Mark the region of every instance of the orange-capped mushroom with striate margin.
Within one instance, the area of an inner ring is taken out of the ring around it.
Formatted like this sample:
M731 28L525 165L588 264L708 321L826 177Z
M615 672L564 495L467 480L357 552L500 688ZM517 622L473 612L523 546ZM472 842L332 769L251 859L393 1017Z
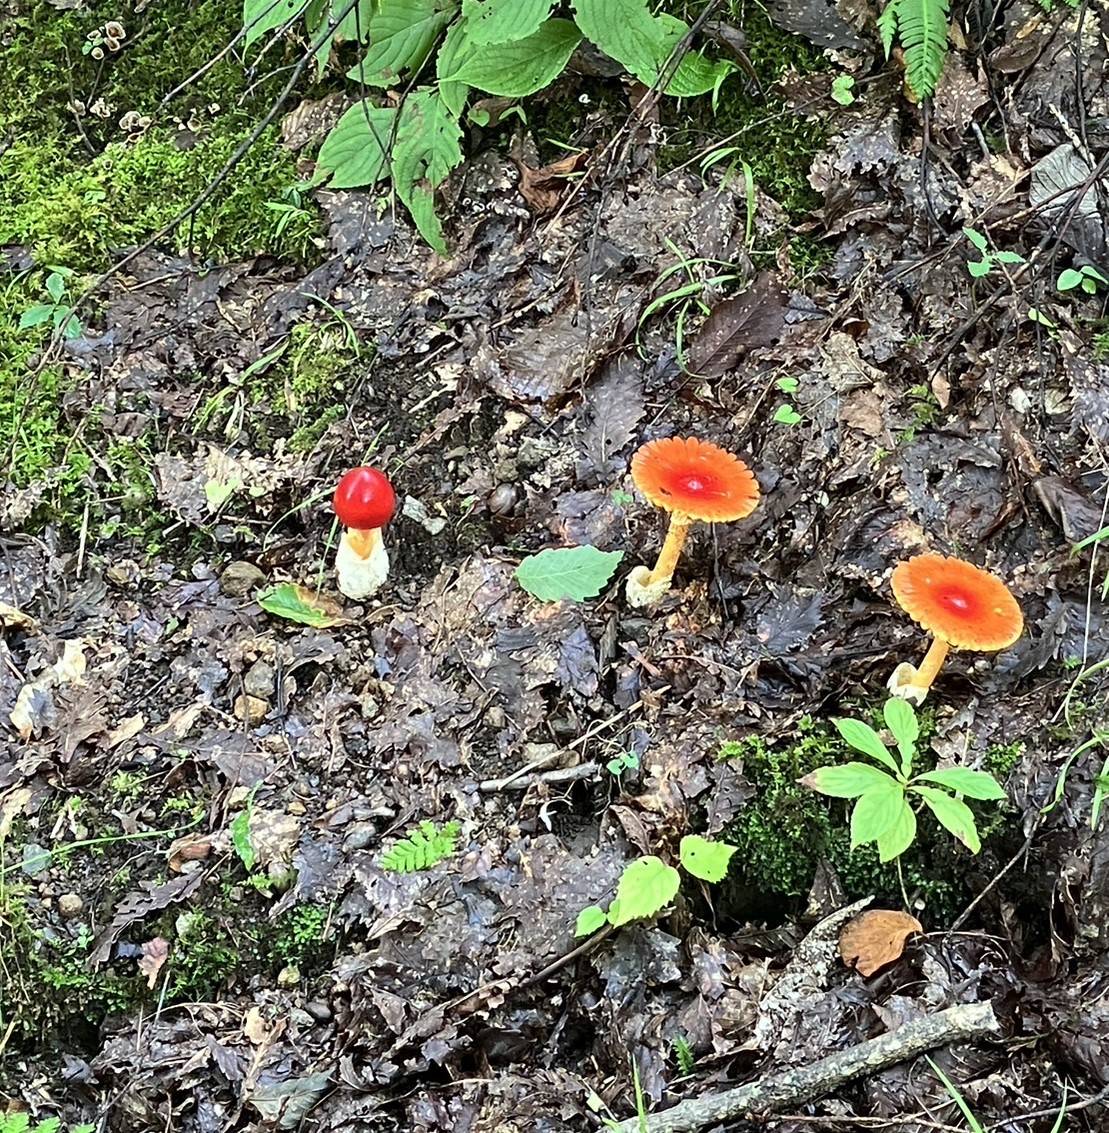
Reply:
M921 666L902 663L893 671L888 686L891 695L919 704L924 701L951 648L989 652L1005 649L1017 641L1023 631L1023 615L1017 602L1002 580L977 566L956 558L929 553L915 556L898 564L892 573L891 584L896 601L919 625L934 636Z
M695 438L675 437L648 442L634 454L631 466L632 479L638 491L652 503L670 513L668 531L654 568L639 566L632 570L626 583L626 596L632 606L645 609L656 605L668 592L675 569L690 528L694 522L730 522L745 518L753 512L759 500L759 486L751 470L737 457L712 443Z

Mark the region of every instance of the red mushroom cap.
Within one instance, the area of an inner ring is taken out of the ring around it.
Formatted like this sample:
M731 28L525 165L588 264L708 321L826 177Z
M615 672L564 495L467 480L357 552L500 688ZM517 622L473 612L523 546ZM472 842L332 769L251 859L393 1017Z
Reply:
M759 497L759 487L756 479L746 464L719 446L696 438L674 437L647 442L634 454L631 466L632 479L639 491L654 505L704 522L730 522L747 517L756 507Z
M340 522L346 527L358 530L371 530L383 527L393 517L396 507L395 491L386 476L376 468L363 466L349 470L341 479L336 489L333 500L333 508Z

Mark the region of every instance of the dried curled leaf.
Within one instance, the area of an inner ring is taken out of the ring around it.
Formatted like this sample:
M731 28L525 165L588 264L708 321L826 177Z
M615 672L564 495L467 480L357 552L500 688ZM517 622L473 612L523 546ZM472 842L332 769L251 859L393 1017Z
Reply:
M862 976L869 976L885 965L894 961L902 955L907 938L912 934L923 931L921 923L914 917L904 912L878 909L865 911L851 920L841 932L839 942L840 954L846 965L855 967Z

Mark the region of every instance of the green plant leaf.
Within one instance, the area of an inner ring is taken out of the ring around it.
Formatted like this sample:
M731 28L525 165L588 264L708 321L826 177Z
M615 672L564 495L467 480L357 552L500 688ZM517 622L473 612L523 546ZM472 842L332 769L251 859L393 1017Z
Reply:
M942 72L947 50L949 0L897 0L896 16L899 39L904 52L906 77L912 91L921 99L933 95Z
M492 45L525 39L537 30L549 15L553 0L463 0L463 16L467 24L467 31L473 43L480 45Z
M895 820L887 830L877 838L877 847L880 861L884 863L892 860L899 856L911 845L915 838L917 830L917 820L914 810L903 795L902 805Z
M900 818L904 801L904 792L900 784L888 779L884 785L870 788L860 796L853 809L850 822L851 848L875 841L887 832Z
M382 855L379 864L385 871L405 873L428 870L455 852L457 836L461 825L456 821L451 821L440 827L430 820L424 820L404 838L397 842Z
M920 775L918 778L927 782L936 783L950 790L977 800L1004 800L1008 796L990 773L965 768L944 768Z
M899 775L899 767L877 733L868 725L862 721L848 718L838 718L833 721L836 728L843 739L852 747L881 763L891 771L895 777Z
M1082 281L1082 274L1078 271L1072 268L1068 268L1061 272L1058 278L1056 286L1058 291L1065 291L1070 290L1078 286Z
M1025 258L1018 253L1005 250L996 252L993 257L997 262L1010 265L1018 265L1026 262Z
M464 83L444 79L445 75L457 72L479 48L469 37L467 20L451 25L439 49L436 59L436 72L439 83L439 94L444 104L456 118L461 116L470 88Z
M856 99L854 92L855 82L854 77L848 74L839 74L834 78L831 89L831 96L839 105L850 106Z
M965 226L963 229L964 234L972 245L985 256L988 251L988 241L986 236L977 230Z
M792 405L787 404L783 404L778 407L772 419L777 423L791 426L798 424L802 420L801 416Z
M556 601L569 599L579 601L596 596L607 585L623 556L623 552L603 552L592 546L586 545L578 547L545 550L522 560L515 573L515 577L524 590L542 601Z
M237 855L249 874L253 869L256 859L256 854L250 837L250 826L253 810L254 789L252 790L246 801L243 809L236 816L230 825L230 834L233 847Z
M66 283L64 278L60 273L55 271L50 273L46 278L45 285L47 292L56 305L60 303L66 291Z
M462 160L460 124L436 92L430 89L411 96L405 101L392 158L392 174L397 195L409 210L423 238L442 256L448 252L434 205L434 190Z
M696 97L712 91L718 90L722 83L737 69L736 65L727 60L709 60L701 52L687 51L674 71L664 93L676 97Z
M26 309L20 317L18 325L22 330L40 325L50 320L55 312L55 304L39 304Z
M884 53L886 59L889 59L898 24L897 12L900 0L889 0L878 17L877 24Z
M981 278L987 275L990 271L992 267L992 262L990 258L985 258L979 261L967 261L967 268L970 275L975 278Z
M574 934L575 938L591 935L599 929L606 923L608 918L605 910L598 905L591 905L581 910L576 921Z
M919 723L914 709L908 701L891 697L885 703L883 707L884 720L896 740L901 758L901 771L905 778L910 777L920 730Z
M334 188L351 188L372 185L389 175L388 153L392 145L397 111L391 107L377 107L365 98L347 110L323 142L317 160L318 168L330 173L329 185Z
M362 60L347 72L347 77L369 85L382 86L394 85L404 71L417 69L424 61L441 33L457 11L456 0L384 0L369 20L369 49Z
M498 45L496 49L474 53L460 63L456 71L440 76L446 82L460 82L493 95L516 98L528 95L548 85L563 71L570 56L581 39L581 33L571 20L550 19L531 35L523 39Z
M722 881L727 874L729 862L737 847L730 844L705 838L698 835L687 835L681 839L679 854L681 865L692 875L702 880L714 883Z
M576 22L582 33L600 50L621 64L640 81L648 85L655 82L670 50L664 26L651 15L646 0L574 0Z
M676 870L655 856L646 856L635 860L625 867L618 884L617 895L609 910L608 919L616 927L634 920L652 917L661 911L675 896L680 884L680 876Z
M1109 280L1096 268L1092 265L1084 265L1081 270L1083 275L1105 285L1109 285Z
M831 765L818 768L798 780L803 785L824 795L839 798L855 798L872 789L892 785L897 786L897 782L884 772L873 766L859 762L851 762L843 765Z
M252 44L272 31L295 20L307 8L308 0L244 0L243 9L244 49L248 49Z
M973 853L977 854L982 849L973 814L968 806L960 800L954 798L937 788L913 785L912 789L921 796L940 824Z
M343 619L340 613L322 600L314 591L293 583L280 583L272 586L257 596L256 602L266 612L290 621L318 628L326 628L341 623Z

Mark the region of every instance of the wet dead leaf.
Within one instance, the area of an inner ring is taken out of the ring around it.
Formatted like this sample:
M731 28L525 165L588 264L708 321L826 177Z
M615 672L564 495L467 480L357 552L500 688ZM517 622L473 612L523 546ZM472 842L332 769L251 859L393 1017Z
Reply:
M4 602L0 602L0 629L9 629L34 630L37 624L33 618L15 607Z
M141 973L146 976L149 989L153 989L159 974L168 957L169 951L169 943L166 939L159 936L142 944L142 950L138 965Z
M290 621L318 628L327 628L344 622L340 607L334 602L306 587L292 583L279 583L258 595L257 600L259 606L267 612Z
M841 932L839 940L840 954L845 963L856 968L861 975L868 977L885 965L894 961L902 955L907 938L912 934L923 931L921 923L914 917L904 912L878 909L865 911L850 921Z
M574 153L542 167L534 168L525 163L521 158L514 156L520 175L519 191L532 209L539 213L549 212L558 206L563 192L565 179L584 163L588 155L586 151Z
M759 277L748 291L725 300L716 306L689 346L689 368L693 373L706 377L719 377L728 372L751 348L769 345L777 339L785 320L785 298L775 277L768 273Z

